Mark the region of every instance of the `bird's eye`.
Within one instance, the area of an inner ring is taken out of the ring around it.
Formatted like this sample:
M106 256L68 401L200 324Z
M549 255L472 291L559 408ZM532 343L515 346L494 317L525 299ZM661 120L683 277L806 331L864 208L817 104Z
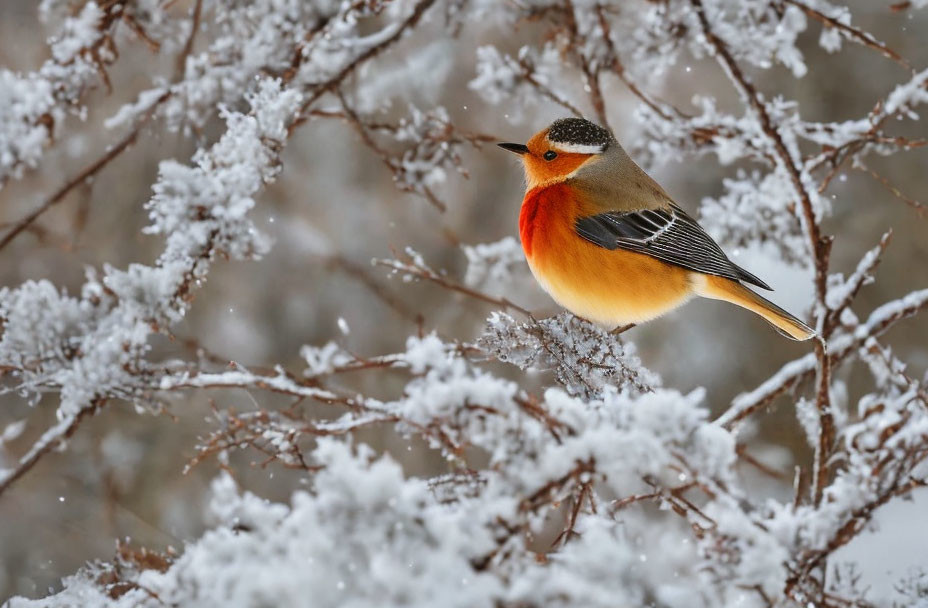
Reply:
M557 157L557 153L556 152L552 150L548 150L548 151L544 153L543 158L547 161L551 161Z

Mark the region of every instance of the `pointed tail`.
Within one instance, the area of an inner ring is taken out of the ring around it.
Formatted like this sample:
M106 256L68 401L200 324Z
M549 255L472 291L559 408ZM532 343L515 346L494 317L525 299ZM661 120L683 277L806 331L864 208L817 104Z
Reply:
M697 283L696 291L700 296L729 302L756 313L773 326L782 334L794 340L801 341L807 340L815 336L815 332L803 322L780 307L764 298L737 282L726 278L709 275L701 275L702 280Z

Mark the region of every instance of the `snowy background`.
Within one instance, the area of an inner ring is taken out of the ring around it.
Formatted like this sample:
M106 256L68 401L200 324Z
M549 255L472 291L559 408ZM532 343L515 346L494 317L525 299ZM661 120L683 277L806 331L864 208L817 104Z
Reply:
M924 1L688 0L605 2L582 0L254 0L5 0L0 7L0 596L12 606L141 605L781 606L914 605L928 603L928 409L928 323L916 314L928 305L928 153L925 121L928 18ZM828 340L828 352L784 339L750 314L718 302L699 301L617 338L559 311L532 281L515 237L522 169L495 141L524 141L555 118L574 114L609 125L629 152L747 268L774 286L773 300L814 324Z

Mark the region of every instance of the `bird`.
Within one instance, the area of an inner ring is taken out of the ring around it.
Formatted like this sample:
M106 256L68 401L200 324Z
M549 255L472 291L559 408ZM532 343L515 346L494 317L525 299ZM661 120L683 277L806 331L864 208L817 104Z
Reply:
M520 156L525 171L526 189L519 216L519 238L529 266L538 283L561 307L604 328L626 328L660 317L696 296L729 302L759 315L785 336L801 342L817 335L806 323L747 287L772 290L763 280L732 262L711 236L667 194L663 188L633 161L609 130L581 117L560 118L524 143L498 143L501 148Z

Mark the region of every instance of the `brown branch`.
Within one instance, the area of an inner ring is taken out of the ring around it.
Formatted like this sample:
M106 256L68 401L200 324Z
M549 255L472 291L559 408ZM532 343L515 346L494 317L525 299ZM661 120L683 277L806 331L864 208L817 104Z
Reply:
M880 115L880 106L886 100L880 100L870 115L872 126L859 137L845 142L838 147L824 146L824 151L808 159L807 166L810 172L818 170L825 164L830 164L832 168L823 180L818 189L819 194L824 192L846 160L852 158L862 150L866 144L881 144L895 147L904 150L910 150L925 147L928 143L927 139L916 139L899 136L887 136L878 130L889 115ZM822 129L830 131L830 126L815 125L815 129L808 128L803 134L804 138L815 134L816 130Z
M80 409L77 414L65 419L44 432L23 457L18 462L12 470L6 471L0 477L0 496L15 482L29 471L45 456L55 450L74 434L81 422L86 418L94 413L105 405L105 399L96 399L87 406Z
M782 167L788 174L800 201L812 252L815 258L816 278L815 283L818 303L824 305L827 289L828 260L830 253L831 239L822 236L816 217L811 196L802 181L802 175L785 144L767 109L766 105L757 89L744 74L725 43L715 34L708 21L702 0L690 0L695 9L702 29L719 63L725 70L733 84L755 113L763 132L773 146Z
M89 178L94 176L135 142L142 128L154 114L154 110L164 101L170 97L171 92L165 92L148 110L127 136L98 159L65 184L40 206L17 223L0 241L0 250L26 229L47 210L62 201L70 191ZM400 39L407 29L416 25L426 11L436 0L422 0L416 6L411 14L393 35L355 58L334 77L318 86L301 108L301 113L326 92L334 87L363 63L375 56ZM5 478L0 486L0 493L54 447L38 446L42 448L31 451L25 467L16 470L11 477ZM360 406L350 397L333 395L329 402L336 402L355 407ZM189 280L185 279L184 283L179 287L175 297L183 297L189 288ZM74 432L81 417L78 417L66 430L67 436ZM294 126L300 122L299 118L291 124L288 133L292 133ZM318 390L315 397L321 401L327 401ZM266 382L261 388L275 389ZM116 0L120 5L128 0ZM187 273L189 279L193 278L193 273ZM54 445L58 445L61 438L54 441ZM191 34L195 33L195 29L191 29ZM286 390L278 390L288 394Z
M865 359L871 355L878 358L885 366L888 370L892 370L891 377L893 383L903 391L914 391L916 399L922 402L928 408L928 391L919 381L915 380L905 373L903 363L893 354L890 349L881 345L874 340L865 345L865 354L861 357ZM905 416L904 420L909 419ZM928 436L925 441L928 442Z
M583 117L583 112L567 100L558 95L558 94L532 76L533 68L525 59L518 59L518 65L523 69L522 77L543 96L566 109L574 115L578 117Z
M817 358L820 363L818 371L818 384L815 404L819 414L819 434L818 441L815 447L813 469L813 502L816 507L820 505L827 480L827 473L828 461L835 439L836 433L834 419L831 409L830 394L831 368L827 353L825 338L816 335L814 343Z
M185 71L187 58L189 57L193 49L197 33L200 27L202 11L203 0L196 0L191 17L191 28L181 52L176 58L175 67L175 81L179 81L183 76Z
M166 330L164 331L170 341L178 343L186 349L194 354L200 361L200 363L207 362L220 366L227 366L231 363L231 359L222 356L212 351L203 345L198 339L191 337L179 337Z
M662 490L654 491L654 492L632 495L613 501L610 506L613 512L614 513L632 504L639 502L656 499L662 497Z
M527 317L531 317L530 311L512 302L506 298L491 296L485 293L467 287L436 273L427 267L423 267L409 260L405 261L395 260L375 259L374 264L405 273L418 278L427 280L444 288L499 307L504 309L517 311Z
M357 419L337 427L329 427L299 420L291 427L279 427L275 425L280 421L273 419L269 411L263 410L239 415L229 409L221 413L214 405L214 414L223 416L222 428L212 433L197 448L197 453L188 462L184 469L185 474L212 455L234 448L239 449L247 445L266 456L267 460L261 463L262 467L274 460L279 461L283 466L313 472L321 470L321 466L308 464L295 441L304 435L313 437L340 436L379 424L392 424L400 421L399 416L391 415ZM287 434L291 448L286 451L274 451L264 434L268 429Z
M156 107L166 100L171 94L166 92L147 111L132 130L120 141L109 149L101 156L69 180L47 199L29 214L17 221L13 227L0 241L0 251L6 246L18 235L25 230L43 214L49 209L62 201L75 188L83 184L90 178L94 176L134 143L142 129L152 116Z
M838 30L853 40L880 53L886 57L898 63L910 71L914 71L911 65L902 57L884 44L878 41L867 33L859 29L845 24L817 10L798 0L782 0L787 4L797 7L810 17L820 22L826 27L833 28Z
M764 606L768 608L774 608L775 605L763 588L763 586L759 584L748 587L742 587L756 592L764 603Z
M519 504L519 510L523 512L535 512L544 505L549 504L552 500L552 495L564 488L573 480L578 480L582 474L591 474L595 472L595 462L591 459L581 461L576 461L574 468L559 478L549 481L532 494L523 499Z
M589 499L591 506L593 501L592 488L592 482L589 481L582 484L579 491L572 498L572 507L566 520L564 529L560 532L551 545L552 549L559 544L562 546L568 542L570 538L577 534L575 531L576 523L581 509L585 500Z
M869 144L885 144L908 150L928 145L928 140L922 139L912 139L899 136L886 136L880 130L890 116L899 116L899 110L891 114L885 112L887 96L878 100L869 113L870 128L859 136L836 147L829 147L823 152L809 160L807 164L809 172L815 171L826 164L831 164L831 169L824 177L818 189L819 194L824 192L847 160L852 158L857 159L860 152ZM831 125L819 125L817 129L829 132L835 127Z
M364 63L378 55L401 39L406 31L416 26L428 9L434 4L436 0L420 0L415 6L411 14L397 29L392 35L368 49L355 58L335 75L329 79L314 86L313 91L303 103L294 121L289 128L291 132L305 121L312 104L325 94L335 88Z
M138 20L128 13L124 11L121 14L121 18L139 39L142 40L151 52L156 53L160 50L161 44L149 36Z
M574 43L572 46L579 60L580 67L586 86L589 90L590 101L596 113L599 123L610 131L612 131L607 118L605 102L599 79L601 68L594 69L583 53L582 45L577 43L583 39L578 30L575 15L575 11L572 0L564 0L568 30Z
M697 487L706 491L705 487L694 481L683 484L679 486L667 488L659 488L654 480L645 477L643 481L656 489L652 492L633 495L612 501L610 508L611 514L614 518L618 511L638 502L657 500L664 501L675 513L689 522L694 532L698 535L709 529L717 527L717 523L684 495L690 490ZM708 527L696 523L689 515L694 515L708 525Z
M330 266L336 268L361 283L389 308L401 317L420 327L424 324L423 315L412 310L404 303L391 294L371 276L366 269L341 255L334 255L327 259Z
M827 280L832 238L823 236L819 227L812 200L812 196L803 183L801 171L793 159L758 90L745 75L723 40L715 34L709 23L702 0L691 0L704 35L730 80L755 113L762 130L772 145L780 162L778 163L789 175L799 199L815 265L815 283L820 325L823 325L827 311ZM820 438L816 449L815 470L818 475L817 483L813 483L817 505L821 497L820 489L825 482L824 475L834 438L834 424L830 409L830 360L827 354L825 339L818 335L815 345L818 371L816 405L820 415Z
M786 474L760 461L749 452L745 444L737 444L735 449L736 453L739 457L762 473L775 479L786 479Z
M879 243L875 249L870 251L875 253L865 265L862 261L855 271L854 276L855 281L850 287L842 301L828 309L823 326L822 334L829 338L840 323L840 318L843 313L852 303L861 289L871 278L874 271L881 261L884 253L890 242L893 232L890 228L881 238Z
M53 63L63 67L73 65L76 57L80 56L94 66L98 75L108 92L112 92L112 86L106 68L120 57L114 41L114 35L118 21L124 21L148 44L157 44L148 37L134 19L126 16L125 7L131 0L109 0L111 1L99 3L103 13L95 29L101 35L93 42L76 50L69 60L62 62L56 59L49 59L46 65ZM76 106L85 92L93 88L91 84L82 83L75 89L72 85L64 86L54 85L53 100L56 105ZM54 134L55 122L50 113L47 112L37 118L32 126L43 126L46 131L46 139L48 143L54 143ZM11 175L0 176L0 189L4 186ZM22 165L22 159L13 158L13 166Z
M773 378L779 378L775 385L767 387L762 385L752 393L759 393L749 401L743 401L751 392L736 398L731 407L715 421L730 430L739 422L771 404L776 398L811 378L816 370L812 357L808 356L786 364ZM855 333L850 337L834 341L828 353L829 366L834 367L849 357L868 340L880 336L901 320L912 317L928 307L928 295L924 299L914 298L912 302L886 313L882 307L874 311L863 326L867 331ZM925 292L913 292L910 296L920 294ZM905 301L904 297L896 302Z
M828 541L823 549L813 552L802 561L796 571L787 581L784 593L791 598L794 590L809 573L822 565L829 555L855 538L860 531L870 522L876 510L894 498L905 495L917 488L926 487L926 481L918 479L911 479L901 485L897 483L888 491L881 493L878 497L852 512L844 523Z
M561 421L552 415L540 405L534 397L517 395L512 399L525 413L534 418L545 425L546 429L550 432L557 443L561 444L561 433L568 435L575 435L574 430L567 424Z
M672 120L670 114L663 109L659 103L646 94L628 77L611 37L611 30L602 5L597 4L595 8L601 29L603 33L603 39L612 60L607 67L612 71L635 96L662 118L668 121ZM678 116L683 117L683 113L674 107L670 106Z
M861 166L855 168L868 174L898 199L902 201L916 211L917 215L923 219L928 218L928 206L920 202L905 195L885 177L868 167Z
M401 169L396 163L390 154L379 145L368 132L365 124L346 100L340 89L336 88L334 92L342 105L345 117L349 124L354 128L361 138L362 142L376 154L384 165L393 173L396 182L401 174ZM400 188L418 194L427 200L441 212L447 211L447 205L439 199L428 187L424 187L421 192L411 188Z
M363 401L359 401L355 395L341 394L319 387L316 381L300 381L292 373L278 372L266 374L244 371L236 378L230 377L222 372L214 373L198 373L189 377L185 376L176 378L163 377L160 383L152 387L155 390L166 391L186 389L247 388L255 388L274 393L298 397L311 398L325 404L342 404L358 410L365 409Z

